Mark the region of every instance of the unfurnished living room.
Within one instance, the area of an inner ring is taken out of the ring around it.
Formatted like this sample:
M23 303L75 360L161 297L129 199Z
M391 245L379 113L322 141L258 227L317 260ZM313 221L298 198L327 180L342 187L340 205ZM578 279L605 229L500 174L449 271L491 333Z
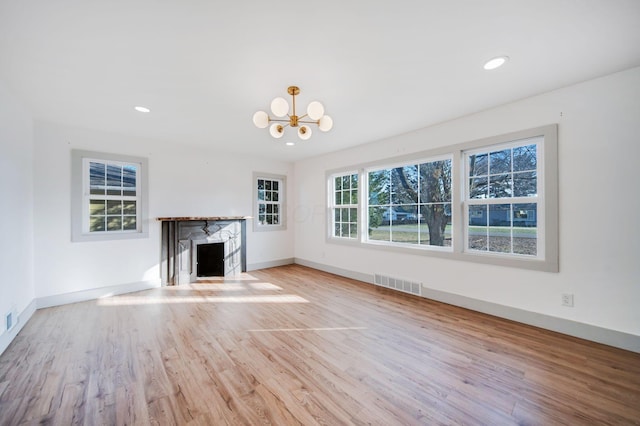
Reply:
M640 425L640 182L640 2L636 0L473 0L279 2L0 0L0 376L0 425L44 424L275 425Z

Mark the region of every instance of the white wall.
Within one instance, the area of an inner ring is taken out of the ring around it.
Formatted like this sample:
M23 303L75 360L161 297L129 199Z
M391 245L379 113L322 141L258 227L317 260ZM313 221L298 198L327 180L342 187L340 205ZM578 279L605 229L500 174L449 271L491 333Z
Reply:
M299 162L295 164L296 186L295 191L296 211L314 213L297 217L295 233L295 251L297 260L333 269L362 274L380 273L423 282L426 289L449 293L474 300L577 322L640 337L640 191L638 187L640 171L640 67L492 109L428 128L347 150ZM553 123L559 124L559 185L560 273L547 273L360 248L328 243L325 239L325 171L334 169L535 127ZM561 294L565 292L575 294L575 308L561 307Z
M16 314L24 314L20 319L23 325L34 310L28 308L34 298L33 259L33 144L32 119L29 112L0 80L0 236L0 268L2 275L0 282L0 353L4 350L19 328L15 328L10 332L5 332L5 315L13 310Z
M109 286L158 280L159 225L154 219L159 216L218 215L250 215L252 210L252 175L254 171L288 175L289 225L287 231L254 233L248 223L248 267L292 258L360 274L381 273L421 281L426 289L621 332L640 337L640 234L637 213L640 209L637 184L640 153L640 67L371 144L291 164L283 162L211 152L182 145L39 122L33 128L30 114L0 81L0 195L2 202L0 265L5 275L0 282L0 314L14 306L19 313L32 310L34 299ZM329 244L325 239L325 171L551 123L559 123L560 205L560 273L546 273ZM74 148L148 157L149 161L149 209L150 233L148 239L82 243L70 243L70 151ZM560 293L575 293L575 308L560 307ZM6 333L0 337L0 353L8 339Z
M36 297L41 298L104 287L118 286L144 282L155 282L159 279L160 227L157 217L178 216L250 216L252 212L252 172L257 171L288 175L289 182L293 180L291 164L259 158L241 157L186 146L174 141L166 142L100 132L37 121L35 128L35 155L34 170L35 182L35 263ZM71 149L80 149L146 157L149 161L149 238L100 242L70 242L70 175ZM253 233L250 222L247 226L247 266L293 258L293 231Z

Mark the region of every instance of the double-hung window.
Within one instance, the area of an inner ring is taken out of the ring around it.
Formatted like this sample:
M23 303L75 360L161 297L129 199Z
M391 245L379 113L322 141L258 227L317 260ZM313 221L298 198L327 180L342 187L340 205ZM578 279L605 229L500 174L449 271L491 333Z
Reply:
M281 230L286 229L285 214L285 194L286 176L261 173L254 173L254 230L258 231L269 230Z
M89 208L83 224L84 233L105 232L136 232L140 223L138 206L140 193L139 186L140 165L135 163L105 161L97 159L84 158L84 173L89 176L85 181L86 186L84 204Z
M465 249L472 252L484 252L537 257L544 257L544 244L539 244L539 240L544 236L543 219L539 214L541 208L540 201L543 197L543 186L539 180L540 174L538 157L543 147L543 137L539 136L502 145L497 145L466 151L464 155L466 188L464 202L464 211L467 217L465 231Z
M358 239L358 231L359 177L357 172L350 172L332 176L331 181L332 185L330 205L332 210L330 216L332 219L332 236L337 238L354 239Z
M146 186L146 159L112 154L73 150L72 155L72 241L87 241L147 237L145 214L147 201Z

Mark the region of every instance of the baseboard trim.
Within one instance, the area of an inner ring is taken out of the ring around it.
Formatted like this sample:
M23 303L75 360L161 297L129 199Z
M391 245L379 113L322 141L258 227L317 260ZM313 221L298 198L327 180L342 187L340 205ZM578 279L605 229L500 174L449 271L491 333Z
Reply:
M8 348L11 343L36 311L36 303L34 298L29 304L22 312L18 314L18 320L16 325L8 331L0 335L0 355Z
M422 286L422 297L487 314L552 331L638 353L640 353L640 336L566 319L524 310L442 291L430 289ZM335 267L295 257L295 263L304 266L341 276L365 282L373 285L373 274L366 274Z
M35 299L37 309L39 309L67 304L87 301L106 297L156 288L161 286L160 280L153 280L151 281L144 281L111 286L92 289L49 296L42 297Z
M297 264L330 273L348 278L373 284L374 276L373 274L367 274L340 268L307 260L298 258L295 258L295 264Z
M247 271L251 271L275 267L289 265L295 263L295 258L287 258L283 259L271 261L255 263L247 265Z
M494 303L422 287L423 297L499 317L587 340L635 352L640 353L640 336L566 319L524 310Z

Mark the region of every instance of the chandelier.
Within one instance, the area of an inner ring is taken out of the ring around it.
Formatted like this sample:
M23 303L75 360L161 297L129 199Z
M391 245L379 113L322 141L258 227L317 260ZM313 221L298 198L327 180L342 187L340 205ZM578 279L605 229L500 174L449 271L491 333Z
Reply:
M319 130L325 132L330 131L334 123L330 116L324 115L324 107L319 101L314 101L309 104L305 115L299 116L296 113L296 107L295 96L300 93L300 89L296 86L290 86L287 90L288 94L292 96L292 113L289 115L289 104L284 98L280 97L275 98L271 103L271 111L276 118L271 118L267 112L261 111L256 112L253 117L254 124L259 128L266 128L271 122L270 133L274 138L281 138L284 134L285 127L289 126L293 128L298 128L297 133L301 140L308 140L311 136L312 132L308 124L313 124L317 125Z

